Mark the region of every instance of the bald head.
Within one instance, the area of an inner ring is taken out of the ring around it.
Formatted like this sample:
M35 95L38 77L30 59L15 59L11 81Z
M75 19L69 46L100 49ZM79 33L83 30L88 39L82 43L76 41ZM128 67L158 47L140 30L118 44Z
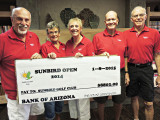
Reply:
M106 26L106 28L108 32L111 31L112 31L112 32L116 30L116 26L117 26L119 21L118 18L117 13L114 11L110 11L106 13L105 17L105 21L104 22Z
M114 11L110 11L106 13L105 18L106 19L110 16L114 16L118 19L117 13Z

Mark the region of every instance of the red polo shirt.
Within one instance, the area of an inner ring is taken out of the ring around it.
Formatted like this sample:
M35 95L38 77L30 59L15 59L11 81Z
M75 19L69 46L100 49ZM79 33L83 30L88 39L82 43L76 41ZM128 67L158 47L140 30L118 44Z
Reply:
M116 55L120 56L120 67L123 68L124 68L125 64L124 56L125 54L126 47L126 43L123 36L121 32L117 31L114 32L116 33L112 36L108 33L106 29L104 31L96 34L93 38L93 44L96 56L97 55L98 55L104 52L108 52L111 55Z
M48 41L42 45L41 48L41 53L43 58L47 58L49 53L53 52L57 55L57 59L59 57L65 57L65 44L64 44L60 42L59 41L60 45L58 50L51 41Z
M2 86L5 92L8 96L9 100L10 99L16 100L17 92L17 85L15 73L15 60L18 59L30 59L33 54L35 53L39 53L40 49L40 45L39 40L36 34L28 31L26 35L26 42L24 42L20 39L17 37L12 28L10 30L2 34L0 34L0 70Z
M71 39L67 41L66 46L66 56L75 56L76 53L80 52L80 53L84 55L82 56L94 56L94 49L92 43L89 39L82 35L83 37L80 43L74 48L73 47L73 38L71 38Z
M154 58L154 53L160 52L160 39L159 32L155 29L149 28L146 26L145 26L141 33L138 35L134 28L134 27L124 32L125 40L126 38L128 48L127 52L128 56L128 62L136 64L144 64L150 62L152 62Z

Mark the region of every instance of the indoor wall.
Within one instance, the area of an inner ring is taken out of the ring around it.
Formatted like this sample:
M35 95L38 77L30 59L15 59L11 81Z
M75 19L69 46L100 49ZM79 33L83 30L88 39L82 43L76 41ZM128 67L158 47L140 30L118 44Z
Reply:
M100 20L98 28L105 28L104 21L104 17L107 11L108 12L109 10L113 10L117 12L120 18L120 22L118 27L122 28L125 27L125 0L26 0L17 0L17 6L22 6L26 8L31 11L32 17L32 24L31 29L44 29L45 27L45 23L47 14L49 13L54 20L58 22L61 28L64 29L65 27L65 26L60 17L60 12L66 8L70 8L75 11L76 14L78 14L85 8L89 8L95 14L98 16L99 16Z

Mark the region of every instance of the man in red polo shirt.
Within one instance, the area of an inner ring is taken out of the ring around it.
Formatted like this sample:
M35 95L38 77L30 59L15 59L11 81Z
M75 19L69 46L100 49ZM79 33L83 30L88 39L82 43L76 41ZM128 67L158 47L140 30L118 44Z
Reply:
M125 75L125 61L124 57L126 49L126 42L123 37L122 33L116 30L116 26L117 26L119 21L118 18L117 13L114 11L110 11L106 13L104 22L106 26L106 29L102 32L96 34L93 39L93 45L95 50L95 54L98 55L108 55L106 56L112 55L116 55L120 56L120 60L121 76L121 95L118 95L112 96L112 99L114 103L115 116L115 120L119 120L120 118L121 111L122 107L122 104L125 99L125 82L127 86L129 83L129 77L127 72ZM108 96L104 96L106 97L100 97L94 98L98 103L98 108L99 120L104 120L104 109L106 101L108 98ZM126 81L125 79L126 76Z
M153 73L152 63L153 59L155 60L157 68L158 74L158 76L156 80L157 86L160 87L160 40L159 33L157 30L149 28L145 25L145 21L147 17L145 8L141 7L142 6L137 6L132 10L131 15L131 21L132 21L134 25L131 29L124 32L125 37L127 42L128 48L127 52L128 56L128 70L130 78L130 83L128 87L126 92L128 97L131 97L131 101L133 109L134 115L134 119L137 120L139 119L138 115L139 109L139 105L138 96L142 97L144 101L145 107L145 112L146 120L153 120L154 109L153 108L154 90L153 77L154 71Z
M29 11L24 8L20 7L13 9L11 17L12 24L12 28L8 31L2 34L0 34L0 70L2 86L5 92L6 97L7 101L8 114L9 120L28 120L30 112L31 104L18 104L17 99L16 101L17 93L17 83L15 73L15 60L20 59L36 59L41 58L41 55L39 54L40 50L40 45L39 40L36 34L29 31L28 32L31 22L31 15ZM42 108L35 108L38 110L33 112L40 112L38 113L33 113L35 116L35 114L39 114L44 112L44 109L42 105Z

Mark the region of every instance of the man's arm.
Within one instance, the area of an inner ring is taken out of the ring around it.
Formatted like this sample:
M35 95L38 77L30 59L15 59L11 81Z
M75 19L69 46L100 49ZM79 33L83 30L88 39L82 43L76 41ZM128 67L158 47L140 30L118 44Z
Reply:
M128 68L128 59L129 58L125 57L125 82L126 86L128 86L130 81L129 77Z
M156 79L156 83L157 87L160 87L160 53L159 52L154 54L156 55L153 57L155 57L155 61L157 69L157 71L158 75Z

